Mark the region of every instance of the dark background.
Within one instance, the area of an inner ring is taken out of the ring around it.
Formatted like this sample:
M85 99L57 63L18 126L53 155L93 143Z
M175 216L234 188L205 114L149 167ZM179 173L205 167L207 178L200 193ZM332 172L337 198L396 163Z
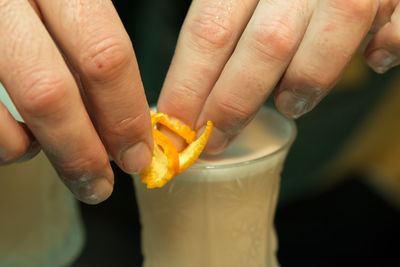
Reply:
M288 157L282 178L280 198L275 221L279 239L279 260L283 267L292 266L400 266L397 242L400 238L400 213L370 187L363 183L364 177L358 173L350 174L336 186L320 189L325 178L318 170L328 163L334 156L340 146L368 113L369 110L384 92L383 87L393 73L385 76L371 75L367 88L361 93L357 90L342 90L327 97L315 111L298 120L298 136ZM113 165L116 176L114 192L110 199L97 206L81 205L82 215L86 229L87 241L84 250L73 266L77 267L102 266L141 266L142 258L140 251L140 227L131 178ZM124 1L113 1L130 36L134 45L149 103L156 103L176 42L177 35L190 1L182 0L170 0Z

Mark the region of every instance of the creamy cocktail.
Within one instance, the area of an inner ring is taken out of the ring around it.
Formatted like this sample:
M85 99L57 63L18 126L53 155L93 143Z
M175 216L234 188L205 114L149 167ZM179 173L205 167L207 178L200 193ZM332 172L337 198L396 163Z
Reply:
M144 267L161 266L187 267L196 266L247 266L277 266L276 255L277 243L273 225L273 220L279 188L279 177L285 157L295 135L295 127L293 123L271 109L263 108L252 123L248 126L236 141L222 155L202 157L196 164L180 175L172 179L167 185L160 189L147 189L140 181L139 176L134 179L142 226L142 249L144 256Z

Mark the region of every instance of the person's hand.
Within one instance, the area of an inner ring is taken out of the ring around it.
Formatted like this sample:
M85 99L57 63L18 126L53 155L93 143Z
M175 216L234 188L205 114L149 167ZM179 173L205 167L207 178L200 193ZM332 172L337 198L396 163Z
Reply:
M86 203L95 204L105 199L111 194L113 187L113 175L109 160L108 153L123 170L129 173L137 172L147 167L151 160L152 140L150 115L132 45L126 32L110 0L88 0L84 1L72 0L0 0L0 79L26 123L22 124L13 119L4 106L0 104L0 164L4 165L35 154L40 146L47 155L63 181L78 198Z
M367 60L379 73L400 62L400 8L394 11L399 0L300 0L296 1L280 0L193 0L181 31L174 57L165 82L158 104L159 110L170 114L197 128L205 124L205 120L213 120L215 128L206 150L209 154L221 152L250 120L275 88L275 102L280 111L290 118L297 118L314 108L338 81L347 65L370 30L377 32L366 52Z

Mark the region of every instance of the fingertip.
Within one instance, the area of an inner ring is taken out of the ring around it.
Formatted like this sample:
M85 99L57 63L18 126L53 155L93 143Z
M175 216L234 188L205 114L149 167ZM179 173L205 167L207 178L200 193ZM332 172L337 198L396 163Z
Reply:
M110 197L113 191L113 177L102 177L91 179L87 179L86 177L82 177L76 181L76 183L71 190L78 199L83 202L87 204L93 205L98 204L104 201Z
M290 119L297 119L305 114L309 112L319 103L323 96L323 89L309 89L304 91L301 95L296 93L291 90L282 90L276 95L275 100L275 104L279 111L283 114Z
M305 98L300 98L291 93L292 92L282 91L277 97L275 102L277 107L282 114L291 119L295 119L298 118L307 112L307 108L308 102Z
M211 155L216 155L221 153L226 149L230 142L229 141L230 139L225 132L214 126L210 137L205 147L204 152ZM198 132L199 133L205 132L204 131L206 126L202 126Z
M152 158L152 152L150 147L143 141L137 143L134 145L121 152L120 160L122 169L126 172L130 174L138 173L143 170L150 165Z
M33 158L38 154L40 153L41 149L41 147L38 141L37 140L33 140L28 148L26 152L22 157L17 160L17 162L24 162L29 160Z
M398 63L399 60L397 55L395 55L384 49L378 49L374 51L373 52L366 55L366 60L368 64L376 73L381 74L385 73L386 72L391 68Z

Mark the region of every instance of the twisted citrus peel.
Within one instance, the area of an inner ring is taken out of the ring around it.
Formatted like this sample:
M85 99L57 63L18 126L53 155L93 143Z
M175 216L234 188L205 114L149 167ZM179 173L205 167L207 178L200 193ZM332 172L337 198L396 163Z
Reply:
M211 134L213 125L211 121L208 121L206 128L200 137L196 139L196 132L192 130L189 126L183 124L177 120L169 118L167 114L151 112L151 117L153 129L154 149L150 166L141 173L141 181L146 184L148 188L162 187L175 176L186 170L189 167L197 160L204 148ZM183 138L188 145L184 150L178 153L177 149L171 140L164 134L156 128L157 124L163 125L176 134Z

